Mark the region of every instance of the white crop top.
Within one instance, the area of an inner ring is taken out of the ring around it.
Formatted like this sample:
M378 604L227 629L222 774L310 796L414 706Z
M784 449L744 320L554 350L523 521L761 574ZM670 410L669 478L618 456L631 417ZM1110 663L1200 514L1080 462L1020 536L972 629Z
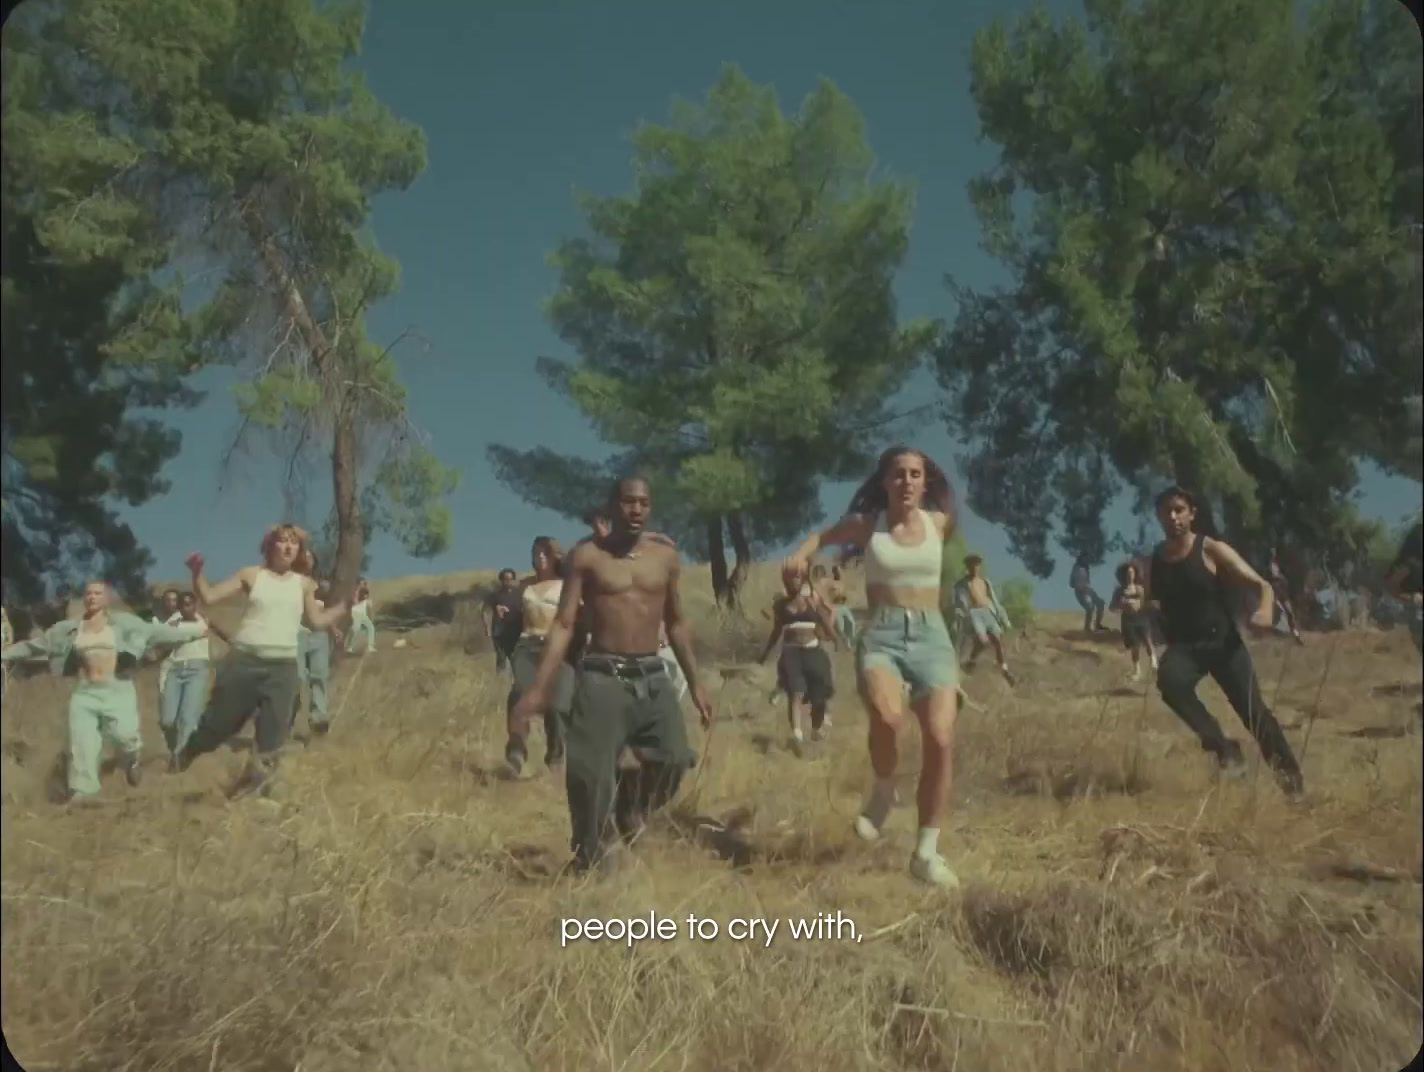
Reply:
M298 638L305 607L304 576L295 572L279 575L261 568L249 594L246 610L233 641L234 646L263 658L297 658Z
M73 645L74 650L80 653L81 658L86 658L97 653L114 653L116 649L116 637L112 626L106 624L102 629L95 631L86 630L82 627L77 631Z
M535 591L536 585L542 586L541 582L536 582L526 586L522 594L522 603L528 609L540 604L556 610L560 602L562 590L562 580L554 580L547 583L547 590L540 592Z
M917 546L909 547L897 543L889 531L884 512L878 515L874 531L867 545L864 556L866 585L904 588L933 589L941 585L943 543L932 516L921 508L918 512L925 530L924 538Z

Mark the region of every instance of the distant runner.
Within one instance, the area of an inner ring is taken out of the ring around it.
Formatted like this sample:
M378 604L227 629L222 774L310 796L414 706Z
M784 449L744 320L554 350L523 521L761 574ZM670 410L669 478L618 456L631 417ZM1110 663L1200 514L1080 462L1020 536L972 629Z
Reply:
M166 688L161 694L160 724L169 747L169 771L176 771L179 765L177 758L197 725L208 702L211 658L208 634L204 635L174 649L161 665L167 674ZM210 634L230 643L226 634L198 613L196 596L189 592L180 594L178 611L166 621L170 628L192 623L200 625Z
M545 647L549 631L554 623L563 587L564 556L559 544L550 537L540 536L534 540L530 553L535 577L522 587L522 632L512 650L511 665L514 679L506 701L507 714L512 714L519 700L533 685ZM553 769L563 764L565 752L564 729L572 704L574 680L573 668L564 664L555 671L549 702L544 712L545 765ZM521 772L528 755L527 736L510 730L505 751L506 770L513 777Z
M299 627L298 671L299 687L294 701L291 720L294 726L301 702L301 687L305 686L309 696L308 725L311 733L322 737L330 731L328 708L331 668L331 657L333 646L340 642L340 635L334 626L324 631L311 629L303 622ZM317 607L324 610L330 600L330 581L322 580L317 582L314 598Z
M506 567L498 573L498 587L486 597L482 614L486 638L493 640L496 673L512 672L511 660L514 649L523 630L522 617L522 597L518 584L518 576L514 570Z
M985 646L992 646L999 671L1008 683L1013 685L1015 680L1009 669L1003 645L1003 637L1011 627L1011 622L999 599L992 583L984 573L981 556L971 554L964 559L965 575L958 580L952 590L952 600L966 612L974 637L973 647L965 663L965 669L971 669Z
M1086 555L1079 555L1075 561L1070 577L1070 585L1075 596L1085 614L1083 627L1085 632L1106 631L1103 621L1105 610L1104 602L1091 585L1090 574L1090 564Z
M355 654L358 637L363 639L362 655L370 654L376 652L376 631L373 619L374 608L371 601L368 581L362 579L357 586L354 601L351 607L351 628L346 644L347 654Z
M1152 621L1146 605L1146 588L1142 583L1136 563L1129 561L1118 568L1116 577L1118 586L1113 595L1112 608L1120 612L1120 626L1124 647L1130 652L1132 663L1131 680L1140 679L1141 652L1145 648L1148 654L1152 671L1158 670L1158 658L1152 636Z
M1416 523L1409 531L1402 542L1385 582L1386 588L1390 595L1406 605L1410 613L1409 623L1410 633L1417 649L1424 652L1424 523Z
M785 694L792 750L800 756L805 739L802 724L803 708L809 715L813 740L820 740L824 732L827 708L834 693L834 685L831 660L822 644L822 638L835 636L834 613L809 581L795 588L790 580L785 582L786 592L773 603L773 626L759 660L764 664L780 640L781 650L777 665L777 679L780 690Z

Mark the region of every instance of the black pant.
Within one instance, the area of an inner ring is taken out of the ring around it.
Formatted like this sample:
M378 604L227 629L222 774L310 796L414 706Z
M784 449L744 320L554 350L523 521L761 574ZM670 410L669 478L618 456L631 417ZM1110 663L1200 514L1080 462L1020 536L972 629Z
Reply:
M495 651L496 673L504 672L506 669L513 670L512 661L514 649L520 637L520 633L515 630L502 631L497 629L492 635L493 646Z
M1157 677L1158 688L1166 705L1196 733L1203 749L1226 761L1240 761L1240 746L1224 734L1221 727L1196 694L1201 678L1209 674L1216 682L1232 707L1258 744L1263 758L1291 789L1298 789L1302 773L1282 729L1263 699L1249 651L1238 633L1208 643L1170 643L1161 659Z
M255 750L259 758L274 759L285 744L292 720L292 712L300 690L299 670L296 659L265 659L235 648L219 664L209 703L184 748L183 761L214 751L240 731L249 719L256 719Z
M807 648L789 644L784 645L778 660L777 673L779 687L792 699L800 699L814 707L823 709L834 694L833 669L825 649L819 646Z

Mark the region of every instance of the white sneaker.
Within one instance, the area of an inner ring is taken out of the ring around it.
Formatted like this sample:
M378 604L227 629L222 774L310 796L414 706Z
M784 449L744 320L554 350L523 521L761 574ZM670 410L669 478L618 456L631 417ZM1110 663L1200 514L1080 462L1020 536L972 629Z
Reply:
M957 889L961 885L957 876L938 853L929 857L922 856L917 853L912 855L909 869L912 876L925 883L947 889Z

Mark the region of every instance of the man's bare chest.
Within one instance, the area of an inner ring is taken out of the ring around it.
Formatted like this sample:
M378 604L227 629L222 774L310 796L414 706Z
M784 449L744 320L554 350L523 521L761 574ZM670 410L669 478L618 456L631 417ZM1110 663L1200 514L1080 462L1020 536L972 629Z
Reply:
M617 558L607 555L589 566L583 584L585 598L607 598L628 595L658 597L665 594L669 578L667 563L658 560L632 557Z

